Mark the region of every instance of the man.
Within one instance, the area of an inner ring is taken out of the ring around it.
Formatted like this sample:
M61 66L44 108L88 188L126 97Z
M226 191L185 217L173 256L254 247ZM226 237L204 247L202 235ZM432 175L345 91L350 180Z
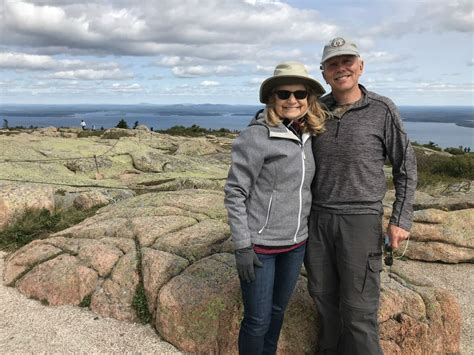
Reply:
M316 303L320 319L321 330L319 343L321 354L347 354L356 355L383 354L379 343L377 318L380 290L380 272L382 268L383 216L382 200L387 190L383 167L387 158L391 162L396 196L387 232L392 247L397 248L400 242L408 238L412 217L412 205L417 179L415 155L403 128L398 110L391 100L369 91L358 82L365 68L356 45L348 39L338 37L329 42L324 48L321 63L323 77L331 87L332 92L321 99L333 116L326 123L326 132L315 137L312 144L316 165L316 174L312 186L313 198L305 263L308 274L308 289Z
M84 120L81 120L81 123L80 123L82 130L85 130L86 128L86 124Z

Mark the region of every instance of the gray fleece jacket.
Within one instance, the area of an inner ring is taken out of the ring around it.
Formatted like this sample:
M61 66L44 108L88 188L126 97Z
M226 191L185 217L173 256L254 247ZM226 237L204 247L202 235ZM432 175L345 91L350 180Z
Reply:
M276 127L270 127L264 122L263 114L259 114L250 124L234 141L232 147L232 162L225 187L225 203L228 213L228 219L235 248L239 249L256 244L270 246L283 246L292 245L305 240L308 235L307 223L311 207L311 182L315 172L313 155L311 148L311 137L307 134L303 134L302 140L289 130L282 124Z
M417 168L415 155L404 129L398 109L390 99L368 91L360 84L364 97L340 117L335 116L326 122L326 132L313 138L313 148L317 172L312 186L313 198L313 210L320 210L341 214L377 214L382 212L382 200L386 191L386 180L382 169L387 158L392 164L393 180L396 192L396 199L394 203L390 223L406 230L411 228L413 211L412 206L417 180ZM330 94L320 99L331 112L336 103L333 96Z

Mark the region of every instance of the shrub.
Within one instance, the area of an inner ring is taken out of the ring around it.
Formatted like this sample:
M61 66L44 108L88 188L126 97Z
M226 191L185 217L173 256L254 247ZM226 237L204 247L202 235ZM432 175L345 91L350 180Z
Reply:
M128 129L129 127L127 123L124 119L121 119L116 126L116 128L119 128Z
M474 155L469 154L457 155L451 157L438 155L434 154L429 156L417 151L418 187L425 187L441 183L449 183L458 182L463 179L468 180L474 180Z
M144 324L151 322L151 315L148 308L148 304L145 293L145 290L142 282L141 281L137 288L134 296L132 301L132 305L141 323Z
M204 128L197 125L193 125L190 127L186 127L179 125L177 125L165 130L160 130L156 132L168 134L170 135L183 136L197 137L209 135L229 137L233 137L237 131L232 131L225 128L221 128L217 130L209 129Z
M122 137L129 137L130 135L131 134L127 131L120 131L116 130L114 131L106 131L102 136L103 139L118 139Z
M460 155L465 154L464 150L462 148L458 148L450 147L445 149L444 150L444 151L454 155Z
M78 133L78 138L84 138L94 136L102 136L102 135L104 132L104 130L94 130L96 131L90 130L83 130Z
M456 155L458 156L449 157L448 159L440 161L432 166L431 172L435 174L442 174L453 177L474 180L474 155Z
M0 250L13 251L29 243L34 240L45 238L50 234L67 228L80 222L95 213L99 207L95 207L87 211L80 211L74 208L64 210L56 211L52 213L46 209L29 209L11 225L4 230L0 232Z

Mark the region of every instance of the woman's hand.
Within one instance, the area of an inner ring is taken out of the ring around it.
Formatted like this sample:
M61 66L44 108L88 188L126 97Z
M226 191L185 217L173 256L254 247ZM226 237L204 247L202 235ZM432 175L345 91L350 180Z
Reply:
M249 283L255 280L254 265L258 267L262 267L263 265L258 258L258 257L254 251L252 246L236 250L235 253L236 264L239 277L245 282Z

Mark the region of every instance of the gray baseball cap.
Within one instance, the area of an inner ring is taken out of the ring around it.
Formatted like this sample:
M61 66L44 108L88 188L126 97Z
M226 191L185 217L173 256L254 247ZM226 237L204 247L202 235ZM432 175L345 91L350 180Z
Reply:
M350 55L361 56L356 45L354 42L346 38L340 37L336 37L327 43L324 48L321 63L322 64L327 60L333 57L343 55Z

